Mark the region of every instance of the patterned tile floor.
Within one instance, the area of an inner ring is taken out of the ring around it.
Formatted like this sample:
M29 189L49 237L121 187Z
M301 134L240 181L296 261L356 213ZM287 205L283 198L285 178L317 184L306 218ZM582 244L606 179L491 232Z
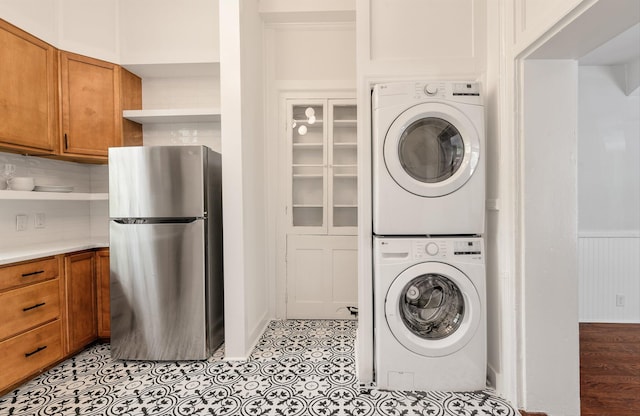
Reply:
M144 361L111 361L108 344L95 345L6 395L0 398L0 415L41 416L94 415L173 415L178 416L201 415L229 415L330 416L347 415L368 416L372 415L457 416L514 416L519 414L506 401L488 391L457 393L433 392L390 392L374 390L368 393L361 393L356 380L354 358L355 321L293 320L271 322L248 361L222 361L222 348L207 361L160 362Z

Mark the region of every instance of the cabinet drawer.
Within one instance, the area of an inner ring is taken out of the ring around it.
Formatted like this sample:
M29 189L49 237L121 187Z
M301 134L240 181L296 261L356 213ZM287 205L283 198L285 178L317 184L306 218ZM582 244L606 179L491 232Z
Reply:
M21 380L45 368L56 361L62 358L62 346L60 320L50 323L0 343L0 375L0 391Z
M59 279L48 281L5 292L0 294L0 316L4 321L0 328L0 340L4 339L46 322L54 319L60 316Z
M51 258L41 260L16 264L8 266L0 267L0 291L14 287L16 287L51 279L58 276L59 268L59 263L58 258Z

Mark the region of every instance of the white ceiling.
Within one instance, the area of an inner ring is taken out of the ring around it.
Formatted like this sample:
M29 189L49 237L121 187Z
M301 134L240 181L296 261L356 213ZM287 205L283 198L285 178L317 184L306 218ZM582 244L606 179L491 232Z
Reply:
M579 58L579 65L615 65L624 64L639 58L640 56L640 23L638 23L596 48Z
M625 59L625 63L631 61L636 57L640 56L640 40L637 32L633 32L640 22L640 0L601 0L596 2L578 16L567 25L563 27L549 39L530 54L527 59L574 59L579 61L593 53L599 58L596 64L595 58L589 65L614 65L620 63L613 60ZM610 41L615 40L620 36L630 39L623 45L609 48ZM623 51L621 56L615 57L613 51ZM632 31L627 34L628 29Z

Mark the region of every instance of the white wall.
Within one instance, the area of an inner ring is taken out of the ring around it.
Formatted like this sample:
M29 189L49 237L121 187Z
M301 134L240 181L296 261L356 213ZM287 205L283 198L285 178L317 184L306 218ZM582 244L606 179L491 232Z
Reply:
M262 334L271 317L269 313L270 299L273 295L265 269L267 261L266 256L268 242L265 235L268 222L273 220L266 215L267 184L265 178L265 153L267 145L265 141L264 94L262 23L259 13L259 0L242 0L241 5L240 21L241 33L241 80L242 126L243 189L245 206L244 215L244 231L246 286L245 284L246 331L245 336L251 348Z
M262 92L263 88L262 71L261 23L259 18L257 0L246 0L239 2L220 2L221 59L225 64L221 66L221 108L224 118L222 125L224 245L225 289L225 355L227 359L243 359L247 357L268 322L269 292L264 272L266 243L264 235L266 229L263 156L264 146L263 128L264 124Z
M520 288L523 315L521 319L520 336L524 381L522 408L532 411L544 411L551 415L579 415L579 381L577 246L577 127L578 73L576 60L527 60L524 65L523 98L523 151L521 216L522 272Z
M195 63L219 62L218 0L191 0L179 2L168 0L0 0L0 17L53 45L58 48L119 64Z
M219 61L218 0L189 0L185 1L163 0L119 0L119 27L122 64L194 63Z
M57 47L58 31L58 13L60 0L0 0L0 17L18 27L51 44Z
M626 71L624 65L611 66L579 66L579 125L578 156L578 213L580 292L580 322L640 322L640 214L640 95L626 95Z
M579 88L578 195L578 226L580 232L622 233L633 232L640 233L640 95L626 96L623 86L617 81L625 75L618 72L624 71L624 66L581 66L579 72Z
M183 73L180 77L175 73L181 65L162 66L169 69L165 74L154 71L146 77L142 69L142 109L220 109L220 82L219 65L196 66L196 71ZM221 148L220 121L215 122L165 123L152 123L143 125L143 133L144 145L150 146L163 145L186 145L201 144L220 152ZM140 70L141 66L135 65L131 67L133 71Z
M57 48L116 63L120 62L120 47L118 25L118 10L119 0L59 0Z

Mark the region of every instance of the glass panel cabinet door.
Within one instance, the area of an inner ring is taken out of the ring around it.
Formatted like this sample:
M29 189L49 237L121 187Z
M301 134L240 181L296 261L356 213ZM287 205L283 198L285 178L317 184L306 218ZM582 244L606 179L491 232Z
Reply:
M290 201L291 217L290 225L300 233L327 233L326 193L327 183L326 177L327 155L327 136L325 126L326 100L307 100L302 102L291 100L288 106L288 128L291 147L291 197Z
M293 232L299 234L316 234L355 235L357 231L357 164L356 109L355 100L339 99L320 99L318 100L287 100L287 128L290 150L290 175L289 224Z
M329 160L329 234L337 234L348 235L357 233L357 147L356 106L354 100L329 100L329 119L331 123L329 127L329 145L330 149Z

